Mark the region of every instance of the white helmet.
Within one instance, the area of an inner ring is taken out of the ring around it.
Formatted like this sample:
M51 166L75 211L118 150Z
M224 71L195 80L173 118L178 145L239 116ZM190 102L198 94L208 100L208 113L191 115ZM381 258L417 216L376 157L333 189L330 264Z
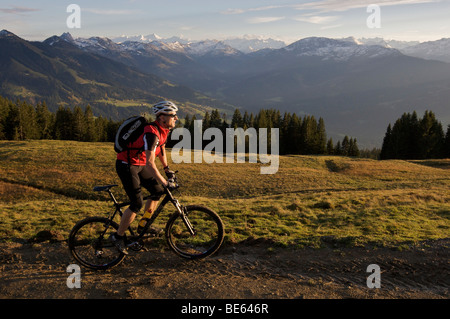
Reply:
M172 102L168 101L161 101L153 106L153 113L157 116L162 113L163 114L169 113L172 112L176 112L178 111L178 107Z

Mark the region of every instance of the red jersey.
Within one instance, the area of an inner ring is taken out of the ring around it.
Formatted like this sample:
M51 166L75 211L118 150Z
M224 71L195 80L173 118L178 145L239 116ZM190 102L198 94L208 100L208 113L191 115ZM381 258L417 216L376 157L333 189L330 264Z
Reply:
M123 151L117 154L117 159L121 161L132 165L141 166L146 166L146 156L145 151L148 150L154 151L156 156L160 155L161 150L160 146L166 143L168 135L170 130L163 128L156 120L153 125L149 124L144 128L144 133L134 142L129 144L128 147L131 149ZM154 126L157 125L158 127Z

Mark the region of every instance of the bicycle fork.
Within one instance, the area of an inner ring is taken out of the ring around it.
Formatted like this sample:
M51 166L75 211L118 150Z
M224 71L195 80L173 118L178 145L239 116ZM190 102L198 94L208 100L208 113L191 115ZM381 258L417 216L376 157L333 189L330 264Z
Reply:
M196 234L196 233L193 226L189 220L188 217L188 213L186 207L182 206L179 202L179 201L175 199L174 202L175 207L176 207L181 218L183 222L192 236L195 236Z

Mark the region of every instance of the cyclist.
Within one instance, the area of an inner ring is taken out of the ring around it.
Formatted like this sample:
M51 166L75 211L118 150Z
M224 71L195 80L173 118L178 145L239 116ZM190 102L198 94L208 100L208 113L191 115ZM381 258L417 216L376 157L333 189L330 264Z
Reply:
M153 106L152 110L156 118L155 122L146 126L142 135L134 142L130 145L130 150L118 153L116 163L116 171L131 202L130 206L123 213L119 227L116 233L111 235L110 239L122 253L128 254L126 245L124 240L125 232L133 221L143 206L143 200L141 187L146 188L150 192L151 196L145 205L145 211L154 212L158 202L164 191L163 185L168 188L175 186L169 181L176 174L170 170L168 164L165 149L165 145L170 130L174 128L178 119L177 114L178 108L173 102L167 101L161 101ZM163 177L157 168L155 161L157 156L162 164L168 180Z

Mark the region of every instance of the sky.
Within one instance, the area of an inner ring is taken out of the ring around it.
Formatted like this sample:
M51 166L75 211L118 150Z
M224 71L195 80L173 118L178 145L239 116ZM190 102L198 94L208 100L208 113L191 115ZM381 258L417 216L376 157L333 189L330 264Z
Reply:
M33 0L0 0L0 30L5 29L27 40L41 41L51 36L69 32L75 37L87 38L94 36L113 38L125 35L130 36L156 34L165 38L177 36L192 40L219 39L247 36L283 40L288 44L306 37L315 36L334 38L343 38L352 36L356 38L368 38L381 37L387 40L416 41L424 42L450 37L450 0L327 0L305 1L243 0L167 0L163 1L149 0L52 0L37 1ZM75 20L75 11L67 10L70 4L76 4L80 10L79 19ZM79 21L79 28L67 23L68 17L71 22Z

